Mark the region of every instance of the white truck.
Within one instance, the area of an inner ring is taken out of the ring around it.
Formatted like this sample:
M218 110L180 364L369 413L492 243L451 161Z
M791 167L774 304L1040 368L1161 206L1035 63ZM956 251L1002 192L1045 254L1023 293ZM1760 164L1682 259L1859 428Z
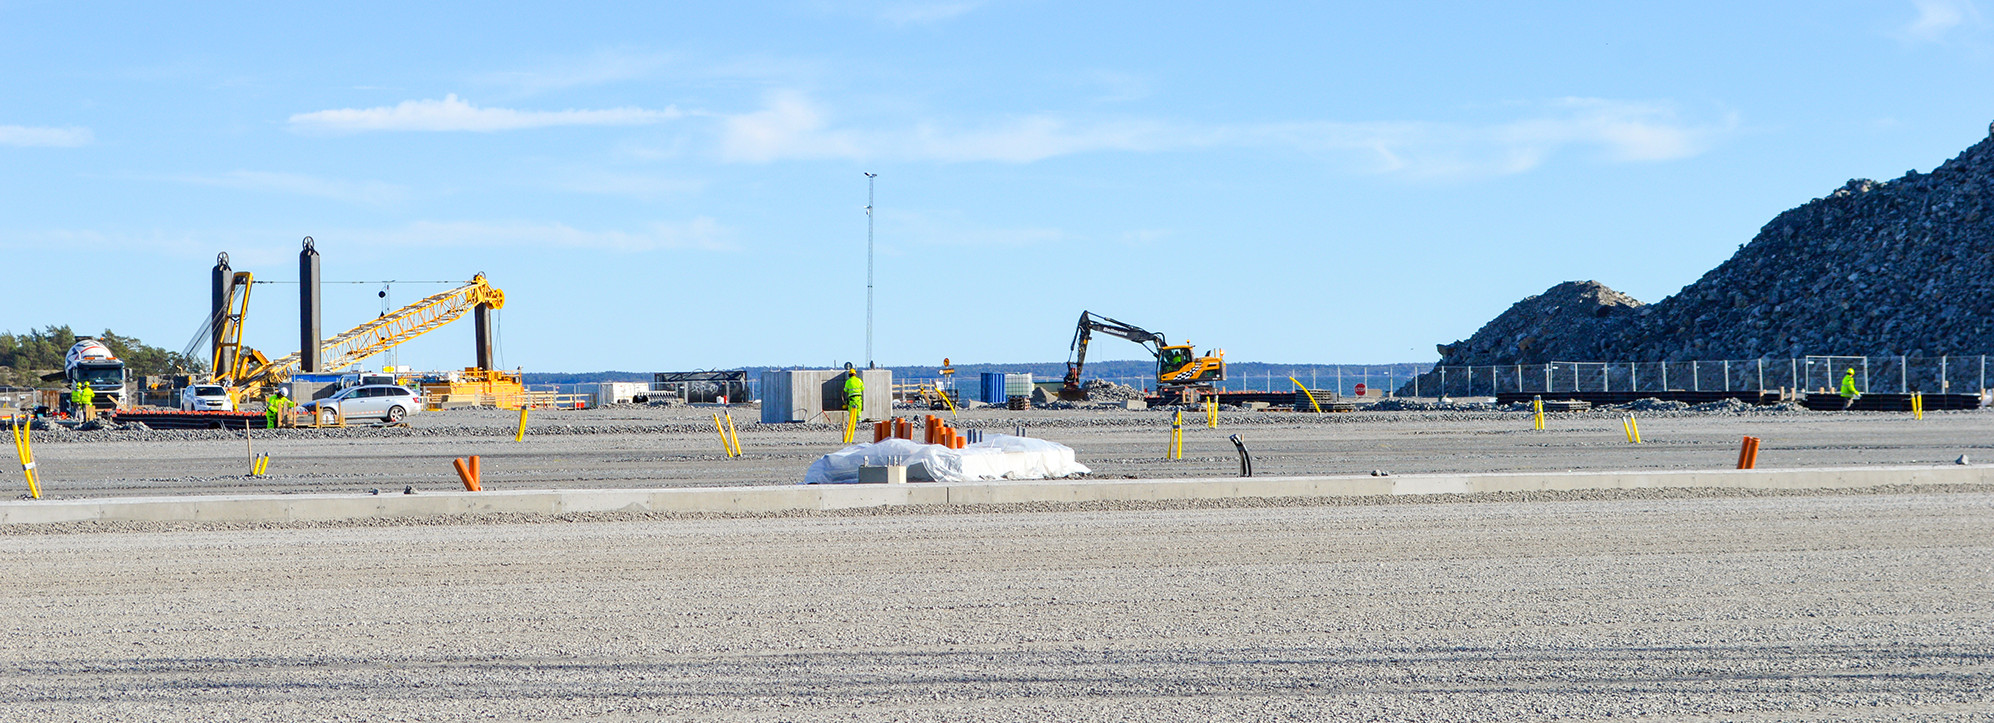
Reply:
M86 384L94 391L93 406L102 409L124 409L128 378L126 366L105 344L93 338L85 337L77 341L65 354L65 367L62 377L72 391Z

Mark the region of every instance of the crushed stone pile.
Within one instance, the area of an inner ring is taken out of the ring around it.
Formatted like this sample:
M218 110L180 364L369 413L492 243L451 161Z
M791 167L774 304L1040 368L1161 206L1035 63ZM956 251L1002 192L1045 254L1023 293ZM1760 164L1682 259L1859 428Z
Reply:
M1734 256L1673 296L1648 305L1593 281L1562 283L1517 303L1467 339L1439 346L1441 365L1533 364L1554 361L1669 361L1803 357L1810 354L1935 356L1994 352L1994 136L1973 145L1929 173L1910 172L1890 182L1854 179L1830 193L1777 216Z
M1121 402L1144 399L1146 395L1140 388L1116 383L1108 380L1096 379L1085 383L1084 388L1090 401Z

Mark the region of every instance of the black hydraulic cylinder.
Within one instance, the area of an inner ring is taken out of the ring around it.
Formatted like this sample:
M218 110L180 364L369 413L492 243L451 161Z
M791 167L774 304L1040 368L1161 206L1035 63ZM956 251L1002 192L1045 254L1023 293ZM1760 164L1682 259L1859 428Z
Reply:
M303 248L299 256L299 291L301 320L300 339L300 370L309 373L319 372L321 367L321 266L320 255L316 252L314 240L308 236L303 239Z
M492 308L486 304L479 304L474 307L475 341L475 352L477 368L485 370L492 369L493 360L492 356L492 327L491 320Z
M228 306L231 296L233 278L228 256L225 252L218 254L217 262L212 271L212 302L209 326L211 345L220 341L214 337L221 333L223 322L229 312ZM226 366L233 360L217 360ZM217 369L213 372L219 375L224 369Z

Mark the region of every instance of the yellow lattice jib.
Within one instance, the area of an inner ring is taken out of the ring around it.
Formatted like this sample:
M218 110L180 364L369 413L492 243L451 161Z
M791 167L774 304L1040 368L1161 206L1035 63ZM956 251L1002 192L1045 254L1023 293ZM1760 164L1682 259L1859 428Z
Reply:
M322 347L323 361L320 371L333 372L344 370L400 344L458 319L481 305L489 305L493 310L504 308L504 292L489 285L481 273L464 286L424 298L325 341ZM266 382L286 378L302 357L300 353L294 353L271 362L252 376Z

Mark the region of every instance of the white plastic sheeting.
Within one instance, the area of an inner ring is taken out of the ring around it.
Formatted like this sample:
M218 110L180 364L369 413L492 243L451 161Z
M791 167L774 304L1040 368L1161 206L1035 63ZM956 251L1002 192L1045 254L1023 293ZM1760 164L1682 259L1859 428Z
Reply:
M821 458L808 467L803 484L856 484L860 466L922 465L931 480L941 482L963 482L1008 479L1049 479L1090 473L1089 468L1076 462L1073 450L1065 445L1034 438L989 434L983 441L958 450L896 438L877 443L855 444Z

